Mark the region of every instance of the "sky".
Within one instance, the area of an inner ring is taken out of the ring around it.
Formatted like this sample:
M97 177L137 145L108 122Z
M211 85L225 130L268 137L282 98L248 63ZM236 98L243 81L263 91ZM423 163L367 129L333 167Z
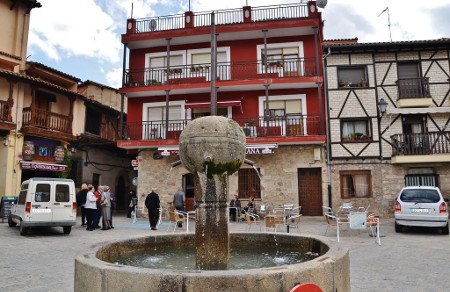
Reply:
M182 13L188 10L188 0L169 0L40 0L42 8L32 9L28 45L28 60L38 62L79 78L83 81L90 80L117 88L121 85L123 48L120 35L125 32L126 21L131 15L131 8L133 2L133 18L141 18ZM433 39L445 37L450 38L450 0L328 0L327 6L321 10L325 21L324 32L325 39L348 38L358 37L359 42L370 42L389 41L388 17L386 12L378 16L385 8L389 6L392 36L393 41ZM246 6L246 0L215 1L211 0L191 0L191 9L193 12L235 8ZM249 6L259 6L298 3L302 0L247 0Z

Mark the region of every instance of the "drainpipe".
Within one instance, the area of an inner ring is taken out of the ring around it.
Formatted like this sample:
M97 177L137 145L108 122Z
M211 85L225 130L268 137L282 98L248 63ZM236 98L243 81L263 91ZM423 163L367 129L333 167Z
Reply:
M120 119L120 128L119 133L120 139L124 139L124 131L123 127L124 115L124 93L121 93L121 100ZM124 44L123 53L123 63L122 82L122 89L125 85L125 80L126 60L126 44Z
M327 123L326 140L327 138L326 149L326 153L328 180L328 187L327 185L328 193L328 206L332 209L332 196L331 173L331 161L330 163L331 155L331 143L330 138L331 140L330 130L329 119L330 121L329 104L328 86L327 75L327 57L331 54L331 50L332 49L328 48L328 53L323 57L324 63L323 71L325 92L324 91L325 97L326 119Z
M215 15L214 11L212 12L211 13L211 72L210 70L211 77L210 75L211 82L210 87L211 85L211 102L210 106L211 116L216 116L217 114L217 90L216 86L217 72L217 41L215 21Z
M169 94L170 90L165 90L166 97L165 114L165 126L166 124L165 131L165 135L166 139L168 138L169 124ZM166 84L170 83L169 82L170 68L170 42L171 38L168 38L166 39L167 43L167 48L166 67Z
M264 117L268 116L268 118L266 118L266 132L268 132L269 128L269 119L270 115L269 104L269 88L268 78L267 57L267 34L268 30L262 30L264 38L264 67L265 81L266 81L264 85L265 89L265 102Z

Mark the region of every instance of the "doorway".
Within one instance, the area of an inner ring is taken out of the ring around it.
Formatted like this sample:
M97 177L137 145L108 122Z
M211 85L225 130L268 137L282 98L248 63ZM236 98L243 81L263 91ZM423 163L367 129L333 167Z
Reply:
M322 216L322 187L321 168L302 168L298 170L298 192L299 204L301 207L301 211L304 216Z
M195 177L192 173L188 173L188 174L183 175L182 179L183 181L183 188L185 195L185 210L187 211L191 211L195 210L194 206L195 196L195 190L196 182Z
M120 176L117 182L116 189L116 194L115 192L116 198L116 203L117 201L116 208L118 210L125 210L127 205L126 204L126 200L125 196L126 196L125 184L123 176Z

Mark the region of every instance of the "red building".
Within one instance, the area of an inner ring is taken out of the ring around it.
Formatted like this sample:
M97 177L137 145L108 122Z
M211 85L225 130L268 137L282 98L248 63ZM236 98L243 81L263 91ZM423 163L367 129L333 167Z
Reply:
M138 195L143 196L149 192L151 187L157 187L163 202L171 201L171 197L178 187L183 187L187 197L187 209L191 208L194 186L193 175L181 166L171 170L170 163L177 160L178 138L185 125L193 119L211 114L210 99L217 99L217 115L223 115L237 121L243 128L247 136L247 150L248 158L255 161L261 177L253 169L245 166L230 178L230 194L237 191L242 200L254 195L258 206L265 204L273 207L283 204L301 205L303 215L322 215L322 204L326 204L326 164L323 156L326 139L321 45L323 38L323 23L315 1L304 3L275 6L237 8L212 12L187 12L182 14L141 19L127 19L127 31L122 37L122 42L129 51L128 68L124 68L123 85L120 91L128 97L128 117L124 140L118 141L118 146L139 153Z

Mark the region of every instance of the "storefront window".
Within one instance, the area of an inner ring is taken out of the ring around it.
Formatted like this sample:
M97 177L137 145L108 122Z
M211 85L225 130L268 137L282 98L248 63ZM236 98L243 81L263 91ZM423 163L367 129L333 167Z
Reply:
M341 198L364 198L371 197L371 173L368 169L367 171L340 171L341 193Z

